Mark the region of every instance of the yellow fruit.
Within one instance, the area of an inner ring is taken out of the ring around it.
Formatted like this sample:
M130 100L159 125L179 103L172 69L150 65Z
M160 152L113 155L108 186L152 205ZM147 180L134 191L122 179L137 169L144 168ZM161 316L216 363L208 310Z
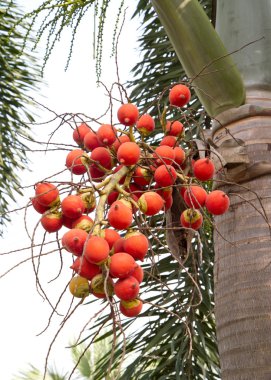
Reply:
M90 294L89 285L89 283L87 279L83 277L79 276L76 276L72 278L69 284L69 289L71 293L74 297L80 298L84 298Z

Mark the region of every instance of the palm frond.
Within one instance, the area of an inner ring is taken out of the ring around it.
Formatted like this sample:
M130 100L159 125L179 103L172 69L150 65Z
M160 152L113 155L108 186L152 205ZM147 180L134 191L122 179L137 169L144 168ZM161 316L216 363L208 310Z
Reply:
M22 14L15 2L0 1L0 76L1 80L0 93L0 163L1 167L0 176L0 234L5 222L9 221L8 206L10 200L16 201L16 194L22 194L20 186L19 172L27 167L27 157L26 152L28 148L25 142L30 139L28 122L33 121L33 115L29 110L30 105L33 106L29 91L35 89L39 79L39 75L36 69L37 65L34 55L29 53L27 46L22 56L21 49L27 27L26 23L22 23L20 28L11 31L15 22L21 18Z

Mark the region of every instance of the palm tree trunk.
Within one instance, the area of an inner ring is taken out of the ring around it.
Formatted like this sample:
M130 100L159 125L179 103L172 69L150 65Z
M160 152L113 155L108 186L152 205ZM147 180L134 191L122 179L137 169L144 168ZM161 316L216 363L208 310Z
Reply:
M271 379L271 294L270 290L271 282L271 224L271 199L270 195L271 181L271 175L269 174L242 183L223 186L222 190L230 194L231 202L230 211L224 215L215 218L215 309L217 328L217 334L223 380L260 379ZM258 108L242 106L235 112L224 114L224 119L220 118L223 124L216 124L213 134L214 141L219 146L227 139L232 138L244 140L250 163L256 162L257 168L260 161L269 161L269 169L265 162L262 167L264 173L271 172L271 156L270 152L271 142L271 110L262 110ZM231 170L227 173L230 177Z
M261 39L240 50L234 57L243 77L247 94L246 105L218 116L213 129L213 140L220 148L225 140L242 139L250 162L239 175L233 177L239 184L222 186L222 189L230 194L231 202L230 211L223 216L215 218L216 230L215 235L215 308L218 342L223 380L262 379L271 379L271 238L271 127L271 72L270 68L271 52L271 35L270 31L271 13L271 2L266 0L259 1L247 0L230 1L218 0L217 29L229 52L238 49L248 43ZM238 170L238 166L229 164L227 175L231 181L231 175Z

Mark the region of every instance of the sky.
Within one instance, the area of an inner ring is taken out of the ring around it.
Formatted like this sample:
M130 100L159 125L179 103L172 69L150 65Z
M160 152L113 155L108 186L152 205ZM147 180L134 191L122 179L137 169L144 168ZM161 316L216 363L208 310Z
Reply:
M22 250L22 248L30 247L31 241L26 232L25 223L31 236L39 218L39 214L29 211L24 217L24 210L11 214L12 220L6 230L0 246L1 262L0 276L13 266L13 270L4 277L0 277L1 321L0 327L1 347L1 362L0 379L10 380L21 370L26 370L29 363L43 370L48 348L56 332L63 317L54 317L48 329L41 335L37 336L46 326L52 309L37 292L35 276L30 258L31 254L30 248ZM68 112L84 114L94 118L104 113L108 104L108 98L103 87L96 88L95 62L92 58L93 15L89 14L82 23L78 32L70 66L66 72L64 70L70 44L70 33L65 33L62 41L58 43L46 66L44 74L44 83L32 96L47 108L53 110L57 115ZM20 174L25 195L17 198L17 205L10 204L11 210L25 206L33 194L33 184L64 169L66 151L56 151L52 152L35 152L29 155L30 162L29 169ZM92 306L81 306L76 312L76 317L71 319L53 345L48 364L55 365L60 371L65 372L72 368L69 349L65 348L78 334L82 327L97 310ZM118 62L121 84L132 77L130 72L138 57L137 45L136 41L138 22L129 20L133 10L128 8L124 27L120 38L118 50ZM58 252L42 258L40 266L40 279L50 299L55 303L71 275L70 264L71 257L64 257L62 277L49 283L58 273L60 266ZM108 23L111 29L105 32L102 80L108 88L117 80L115 59L110 57L113 22ZM53 114L44 108L35 109L37 125L32 126L32 134L39 141L48 141L49 136L59 125L59 120L48 123ZM63 125L53 136L54 143L73 144L71 126ZM30 11L42 1L33 0L17 0L18 4ZM65 314L70 302L68 291L59 312ZM38 228L35 234L34 244L40 244L43 236L42 229ZM46 41L42 39L37 52L38 57L42 59ZM117 2L116 1L109 12L111 20L115 20ZM49 252L54 245L44 247L43 252ZM29 259L26 263L16 266L23 259ZM39 145L35 145L36 151L44 148ZM109 122L107 115L101 121Z

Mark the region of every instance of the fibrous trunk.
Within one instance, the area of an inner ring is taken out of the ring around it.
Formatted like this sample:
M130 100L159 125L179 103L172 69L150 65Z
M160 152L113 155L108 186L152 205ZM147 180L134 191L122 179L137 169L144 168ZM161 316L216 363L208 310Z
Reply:
M243 182L240 177L241 183L224 185L219 187L230 195L231 205L229 212L222 216L215 218L215 231L214 236L215 242L215 311L217 327L217 335L223 380L271 379L271 252L271 117L271 111L261 110L254 107L244 109L244 118L239 119L242 106L236 120L234 115L228 115L229 121L224 120L214 133L214 141L219 146L226 140L230 138L240 139L244 141L250 164L246 166L248 171L255 175L255 171L248 169L254 162L265 175Z
M215 218L215 308L218 342L223 380L271 379L271 229L271 71L270 67L271 53L271 2L267 0L256 2L252 0L218 0L217 30L229 51L238 50L234 57L243 77L247 94L246 105L226 112L218 116L213 128L213 140L220 150L227 139L243 145L248 161L238 164L238 156L228 155L233 160L225 166L226 175L225 180L233 181L227 185L220 182L215 184L230 194L231 202L230 211L223 216Z

